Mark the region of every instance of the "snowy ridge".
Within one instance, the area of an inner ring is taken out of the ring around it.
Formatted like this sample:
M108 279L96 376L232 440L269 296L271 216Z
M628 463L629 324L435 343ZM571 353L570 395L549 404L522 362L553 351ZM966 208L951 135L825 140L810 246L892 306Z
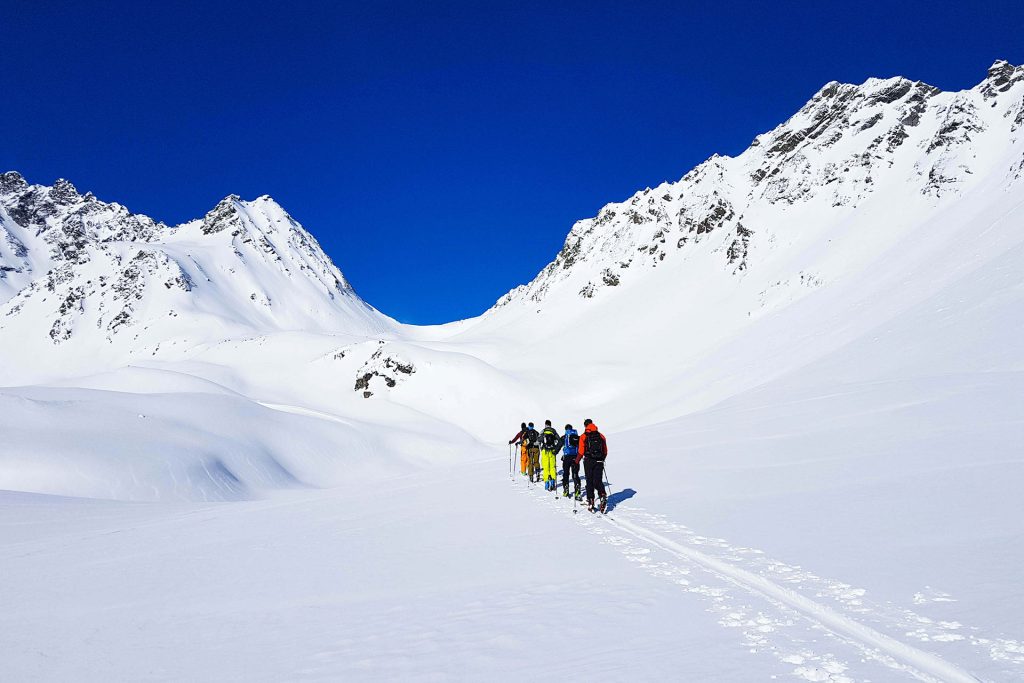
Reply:
M28 342L35 357L25 358L26 365L44 365L74 356L97 354L115 364L174 340L189 344L240 335L288 330L382 334L393 328L395 323L362 301L313 237L267 195L247 203L234 195L224 199L202 219L171 228L119 206L98 201L91 193L81 196L70 182L61 179L51 187L27 184L16 172L0 175L0 341L11 354Z
M556 258L530 283L514 289L497 302L498 308L514 302L542 302L552 290L569 288L585 299L637 277L637 273L656 267L683 267L694 258L715 258L726 271L739 274L756 265L772 241L783 234L775 225L792 205L813 206L821 223L843 220L852 211L878 198L880 188L896 188L924 213L935 213L991 176L998 176L1007 186L1020 183L1024 158L1020 148L1008 158L1006 150L1019 142L1024 121L1024 68L997 60L982 83L968 91L947 94L925 83L904 78L870 79L859 85L830 82L790 119L768 133L757 136L749 148L736 158L715 155L676 181L640 191L624 202L605 205L595 217L576 222Z

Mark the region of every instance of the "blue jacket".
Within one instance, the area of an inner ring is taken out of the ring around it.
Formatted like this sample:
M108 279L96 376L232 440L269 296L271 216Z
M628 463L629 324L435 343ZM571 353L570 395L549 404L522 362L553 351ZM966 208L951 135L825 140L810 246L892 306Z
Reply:
M576 430L570 429L565 432L563 439L563 456L574 456L578 454L577 447L571 446L570 443L570 437L578 434Z

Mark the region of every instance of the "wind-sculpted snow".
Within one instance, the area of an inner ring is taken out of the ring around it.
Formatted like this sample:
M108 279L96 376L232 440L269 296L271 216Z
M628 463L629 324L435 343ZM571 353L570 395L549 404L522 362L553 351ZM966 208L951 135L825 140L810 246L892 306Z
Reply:
M0 489L134 501L183 500L223 501L250 498L272 489L335 485L342 480L342 472L354 473L365 467L372 443L357 428L328 428L322 421L291 416L261 407L239 396L187 393L135 395L92 390L35 388L0 393L0 408L5 416L4 454L0 458Z
M357 481L406 473L421 467L427 453L443 461L438 451L466 449L465 438L439 424L407 420L404 432L392 433L373 424L288 405L255 402L224 387L181 373L133 370L78 381L95 388L36 387L0 390L0 409L4 422L4 449L0 456L0 489L125 501L225 501L258 498L278 489L332 487L353 479Z

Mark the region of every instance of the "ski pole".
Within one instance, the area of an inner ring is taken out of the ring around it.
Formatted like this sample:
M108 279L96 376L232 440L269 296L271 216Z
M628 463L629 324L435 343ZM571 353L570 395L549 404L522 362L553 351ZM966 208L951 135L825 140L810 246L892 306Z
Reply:
M573 504L573 513L577 515L577 506L579 495L576 489L576 483L574 478Z

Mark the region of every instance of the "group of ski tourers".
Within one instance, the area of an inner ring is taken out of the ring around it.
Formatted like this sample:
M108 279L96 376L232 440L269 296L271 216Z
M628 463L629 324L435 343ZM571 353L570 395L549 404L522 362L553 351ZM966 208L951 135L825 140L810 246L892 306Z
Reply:
M592 512L598 510L602 513L607 512L607 496L604 484L604 465L608 451L605 437L591 419L585 419L583 433L579 434L570 424L566 424L564 433L560 435L551 425L551 420L546 420L544 428L538 432L533 423L522 423L520 432L508 443L521 445L521 474L529 477L531 482L544 482L545 490L557 491L557 456L561 452L563 497L570 497L569 487L570 475L574 484L573 495L577 501L581 499L580 463L583 463L586 486L587 509ZM595 490L600 497L599 506L595 508Z

